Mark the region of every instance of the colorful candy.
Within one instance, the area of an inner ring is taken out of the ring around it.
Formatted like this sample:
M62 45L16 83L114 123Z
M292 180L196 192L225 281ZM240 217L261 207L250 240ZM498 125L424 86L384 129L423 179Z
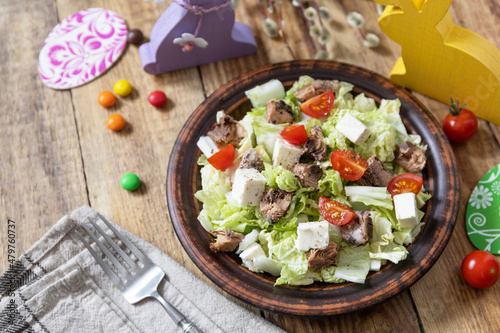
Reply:
M150 103L151 104L156 107L162 107L166 104L167 100L167 98L164 92L160 91L155 91L149 94L148 100Z
M98 103L104 107L110 107L114 105L116 101L116 97L115 96L112 92L108 91L102 91L98 96Z
M108 128L114 131L120 131L125 125L125 120L121 115L117 114L113 114L109 116L106 121L106 124Z
M132 173L128 173L122 176L120 181L122 188L128 191L134 191L140 186L141 182L138 176Z
M117 95L121 96L125 96L129 95L132 91L132 87L130 83L126 80L120 80L116 82L114 86L114 91Z
M138 29L133 29L129 31L127 37L127 41L132 44L138 46L142 44L144 37L142 32Z

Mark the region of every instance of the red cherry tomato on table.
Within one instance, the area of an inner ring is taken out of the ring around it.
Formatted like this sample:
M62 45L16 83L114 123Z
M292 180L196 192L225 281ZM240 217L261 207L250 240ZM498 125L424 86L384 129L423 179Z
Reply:
M363 157L356 153L349 150L334 150L331 155L331 163L334 170L338 171L341 177L347 180L351 181L355 181L361 178L366 170L368 169L368 163Z
M213 167L219 170L223 171L230 167L233 163L235 155L234 145L230 144L229 145L225 147L211 156L207 160Z
M461 273L465 281L472 287L479 289L489 288L495 284L499 278L500 274L500 265L494 256L490 253L485 251L477 250L467 255L464 259L461 265Z
M322 216L330 223L334 225L344 225L350 222L356 215L354 211L349 207L337 201L325 197L319 196L319 211Z
M319 118L326 115L333 107L335 97L333 91L328 91L320 95L314 97L299 105L300 109L307 115L314 118Z
M458 98L455 104L451 98L451 105L450 112L445 118L443 124L443 130L450 141L461 143L466 141L472 137L475 133L477 131L478 123L477 119L474 113L464 108L465 104L459 107Z
M295 145L299 145L306 142L308 139L307 132L304 125L294 124L282 129L280 133L280 134L283 138L285 140L291 144Z
M399 194L407 193L411 192L417 195L420 191L422 187L423 183L423 179L418 175L410 173L406 173L397 176L392 179L389 183L387 187L389 193L393 196Z
M167 98L164 92L160 91L154 91L148 96L148 100L150 103L151 104L156 107L162 107L166 104L167 100Z

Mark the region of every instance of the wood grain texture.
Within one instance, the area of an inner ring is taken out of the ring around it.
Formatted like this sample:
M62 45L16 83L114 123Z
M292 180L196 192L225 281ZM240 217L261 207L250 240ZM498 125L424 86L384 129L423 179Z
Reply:
M154 77L143 72L136 47L129 47L119 62L101 78L85 86L69 91L57 92L42 86L37 74L37 57L44 38L58 21L70 14L91 7L104 7L115 11L124 17L129 27L142 29L146 36L169 3L109 0L56 0L20 1L6 0L0 3L0 74L4 84L0 93L0 118L4 125L0 132L0 223L1 229L0 272L7 268L4 244L5 230L3 226L8 217L18 221L18 254L33 244L62 216L84 204L90 205L129 230L157 246L204 280L209 281L194 265L182 249L170 223L165 197L165 178L169 156L177 134L186 119L203 100L220 86L238 75L267 64L293 60L279 39L269 39L262 31L260 14L254 0L242 0L236 11L236 20L252 26L259 48L257 55L234 59ZM461 209L453 236L441 258L427 274L407 292L374 308L347 315L315 319L289 317L266 313L267 319L290 332L360 331L375 332L446 332L453 331L486 332L497 331L500 326L498 298L500 283L487 291L477 291L467 287L457 271L461 260L473 248L466 236L464 221L465 207L470 193L477 182L490 168L500 162L500 131L498 127L480 120L479 131L468 143L453 146L462 179ZM340 1L317 0L332 11L334 21L328 24L333 39L326 45L335 60L356 64L387 76L399 55L400 47L382 34L376 22L375 2L362 0L344 1L347 10L360 12L366 19L365 32L373 32L381 37L381 45L375 49L365 49L361 33L347 25ZM500 4L494 0L455 0L451 8L451 13L456 23L480 34L500 47ZM312 42L300 13L287 2L284 14L287 23L285 33L298 59L311 59L319 47ZM120 98L117 106L110 110L103 109L94 101L101 90L110 90L118 79L129 79L136 90L129 98ZM120 188L119 179L124 172L136 172L146 184L138 192L128 193ZM129 123L124 133L111 133L104 125L105 117L114 112L121 113ZM147 94L154 89L164 90L170 99L165 109L155 110L146 101ZM447 106L416 94L440 122L445 117Z
M53 1L48 0L31 3L24 1L1 1L0 8L0 46L0 74L3 82L0 94L0 119L2 126L0 133L0 245L0 271L5 271L8 266L6 249L7 231L7 218L16 222L16 257L33 245L58 219L75 208L87 203L87 196L78 136L76 129L70 91L58 92L44 86L38 76L38 54L46 35L58 23L56 11ZM22 21L17 18L19 12L24 13L25 17Z

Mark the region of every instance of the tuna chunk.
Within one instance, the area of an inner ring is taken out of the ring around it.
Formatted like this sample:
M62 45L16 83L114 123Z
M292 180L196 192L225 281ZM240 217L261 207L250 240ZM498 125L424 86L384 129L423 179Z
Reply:
M260 204L260 210L265 220L271 223L275 223L285 214L288 209L292 199L293 193L289 192L279 189L275 189L269 188L265 193L263 198Z
M339 251L342 249L340 246L333 242L330 242L326 248L322 249L313 249L306 253L306 257L308 261L308 265L311 270L316 271L332 266L332 265L337 266L337 260Z
M238 146L240 142L245 136L245 132L243 127L229 115L224 115L212 128L207 134L210 138L214 140L218 147L220 149L224 147L229 144L233 144L234 146Z
M291 107L282 100L272 99L267 102L266 107L266 113L265 118L268 123L276 124L289 123L293 123L293 113Z
M426 161L425 150L423 147L415 145L413 142L408 141L404 141L398 146L397 144L395 153L396 161L397 163L407 170L414 173L419 172L425 167Z
M244 235L240 233L234 232L229 229L224 230L216 230L211 233L217 235L216 241L210 244L210 249L215 252L226 251L231 251L235 250L244 237Z
M259 172L263 170L264 170L264 166L262 158L258 152L253 148L249 148L243 153L239 167L239 168L244 169L250 169L252 168L258 170Z
M315 164L304 164L300 163L295 165L292 171L297 178L298 178L300 182L303 187L312 187L316 190L318 190L318 182L321 177L323 173L322 169L319 165Z
M358 246L366 244L373 235L373 224L372 219L370 215L370 211L355 211L356 215L353 220L348 223L344 225L340 226L340 232L342 239L348 243L352 244L354 246Z
M335 91L339 86L339 81L335 80L315 80L310 84L305 86L295 92L294 95L300 102L304 102L327 91L331 91L335 92Z
M312 126L310 130L310 135L309 133L308 141L303 145L304 152L302 156L306 158L313 159L316 161L322 161L326 160L326 145L324 141L324 136L322 130L320 126Z
M367 160L368 164L368 168L365 172L361 179L359 179L356 183L362 186L368 186L387 187L390 181L394 176L392 172L384 165L376 155L373 155Z

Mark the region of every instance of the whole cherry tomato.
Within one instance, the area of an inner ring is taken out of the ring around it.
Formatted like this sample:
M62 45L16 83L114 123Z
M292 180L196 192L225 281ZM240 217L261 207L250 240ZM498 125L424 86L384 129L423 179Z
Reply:
M460 108L458 98L455 103L451 98L451 105L450 112L445 118L443 124L443 130L450 141L461 143L466 141L472 137L475 133L477 131L478 123L477 119L474 113L464 108L467 105L463 104Z
M114 105L116 101L116 97L115 96L112 92L108 91L102 91L98 96L98 103L104 107L110 107Z
M207 160L213 167L219 170L223 171L230 167L233 163L235 155L234 145L230 144L225 147L211 156Z
M121 115L117 114L113 114L109 116L106 121L106 124L108 128L114 131L120 131L125 125L125 120Z
M318 96L316 96L306 101L300 105L300 109L307 115L314 118L319 118L326 115L333 107L335 97L333 91L328 91Z
M308 139L307 132L304 125L298 124L295 124L288 126L281 130L280 134L283 138L285 140L291 144L295 145L299 145L306 142Z
M387 187L389 193L393 196L399 194L407 193L412 192L416 195L419 193L423 184L423 179L418 175L410 173L406 173L397 176L392 179L389 183Z
M341 177L347 180L351 181L355 181L361 178L365 172L368 168L368 164L366 160L361 156L353 151L347 150L334 150L331 155L331 163L334 170L338 171Z
M489 288L495 284L499 278L500 274L500 265L496 259L491 253L484 251L476 250L465 257L461 265L461 273L465 281L472 287L479 289Z
M337 201L325 197L319 196L319 211L322 216L330 223L334 225L343 225L349 223L356 215L354 211L349 207Z

